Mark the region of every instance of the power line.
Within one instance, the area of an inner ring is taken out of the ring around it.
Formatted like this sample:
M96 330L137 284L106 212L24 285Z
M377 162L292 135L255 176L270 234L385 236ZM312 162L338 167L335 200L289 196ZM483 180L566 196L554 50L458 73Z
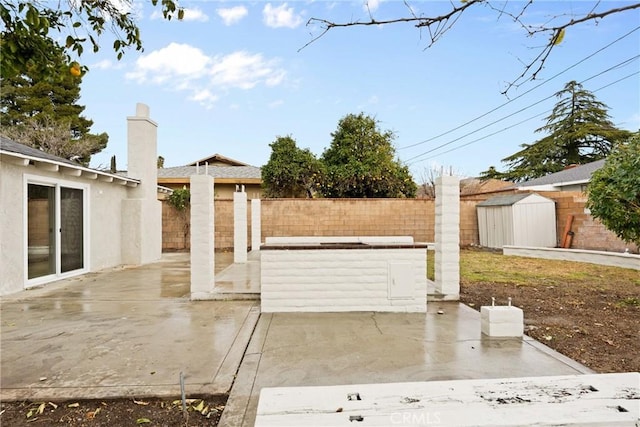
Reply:
M553 110L548 110L544 112L537 114L519 122L487 135L468 142L464 144L434 155L408 164L409 165L428 160L453 151L463 148L467 146L508 130L524 123L535 118L542 116L551 112ZM591 92L594 93L609 87L620 82L636 75L640 74L640 71L637 71L599 88ZM588 79L596 77L594 76Z
M431 153L451 144L489 127L506 119L529 109L551 98L555 97L555 94L552 94L514 112L493 121L483 126L454 139L407 159L406 162L410 162L427 154ZM629 64L640 57L640 55L635 56L630 58L604 70L579 82L581 84L586 82L613 70Z
M640 25L622 36L596 51L584 58L578 62L563 70L523 93L494 108L487 112L449 130L420 142L397 148L399 150L407 149L421 145L451 133L476 121L498 110L538 88L559 76L572 69L606 49L627 37L636 31L640 29Z

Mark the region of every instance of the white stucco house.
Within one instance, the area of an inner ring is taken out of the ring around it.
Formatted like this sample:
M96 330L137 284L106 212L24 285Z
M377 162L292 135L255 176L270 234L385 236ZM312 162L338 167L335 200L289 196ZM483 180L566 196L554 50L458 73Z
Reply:
M64 278L125 264L137 265L155 261L161 258L161 205L157 198L157 124L149 118L149 108L143 104L137 104L136 115L128 118L128 177L87 168L70 161L15 142L0 136L0 295L5 295Z

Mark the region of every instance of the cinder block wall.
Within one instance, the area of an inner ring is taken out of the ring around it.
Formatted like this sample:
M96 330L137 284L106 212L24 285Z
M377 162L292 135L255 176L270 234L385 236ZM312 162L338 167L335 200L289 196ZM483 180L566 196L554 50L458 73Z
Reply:
M425 199L262 199L262 241L268 236L380 236L403 235L412 236L416 242L434 242L435 204L433 200ZM638 248L623 242L585 212L586 196L580 192L539 192L543 196L556 200L557 234L560 242L567 216L574 215L572 230L574 234L572 248L579 249L622 251L626 248L633 252L638 252ZM512 190L460 197L460 245L465 246L479 244L476 204L493 196L515 192ZM189 219L189 211L182 217L166 200L163 204L163 251L189 250L190 235L183 236L184 218ZM229 199L215 199L215 250L230 250L233 246L233 201ZM248 204L248 242L251 241L251 208Z
M415 241L421 242L434 241L434 202L426 199L264 199L262 203L262 236L383 236L404 235L413 236Z
M639 248L632 244L626 243L620 239L612 232L608 230L597 220L591 216L586 208L587 196L581 192L545 192L541 195L556 200L557 232L559 243L561 243L566 222L569 215L574 215L574 217L571 229L574 234L571 247L577 249L601 250L610 251L623 251L628 248L632 252L638 252Z

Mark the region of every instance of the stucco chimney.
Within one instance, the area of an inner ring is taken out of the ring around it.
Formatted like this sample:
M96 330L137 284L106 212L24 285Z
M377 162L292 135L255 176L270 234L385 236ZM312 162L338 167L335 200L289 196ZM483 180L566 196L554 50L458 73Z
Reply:
M128 158L127 173L129 177L141 180L141 184L134 190L135 198L139 198L153 200L157 200L157 123L150 119L149 114L149 107L139 102L136 106L136 115L127 117L128 129Z
M129 190L129 198L122 201L122 254L123 262L129 264L143 264L159 260L161 256L162 246L162 226L161 203L157 199L157 124L149 118L149 106L139 103L136 106L136 115L127 117L128 135L128 158L127 173L129 177L140 180L138 186Z

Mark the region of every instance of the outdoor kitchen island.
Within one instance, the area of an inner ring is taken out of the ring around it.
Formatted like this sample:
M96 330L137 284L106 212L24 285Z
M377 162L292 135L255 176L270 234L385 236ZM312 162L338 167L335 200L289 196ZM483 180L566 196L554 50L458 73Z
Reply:
M426 312L427 296L426 267L427 243L413 243L413 238L405 236L351 237L268 237L261 247L261 312L360 312L364 311L383 312Z

